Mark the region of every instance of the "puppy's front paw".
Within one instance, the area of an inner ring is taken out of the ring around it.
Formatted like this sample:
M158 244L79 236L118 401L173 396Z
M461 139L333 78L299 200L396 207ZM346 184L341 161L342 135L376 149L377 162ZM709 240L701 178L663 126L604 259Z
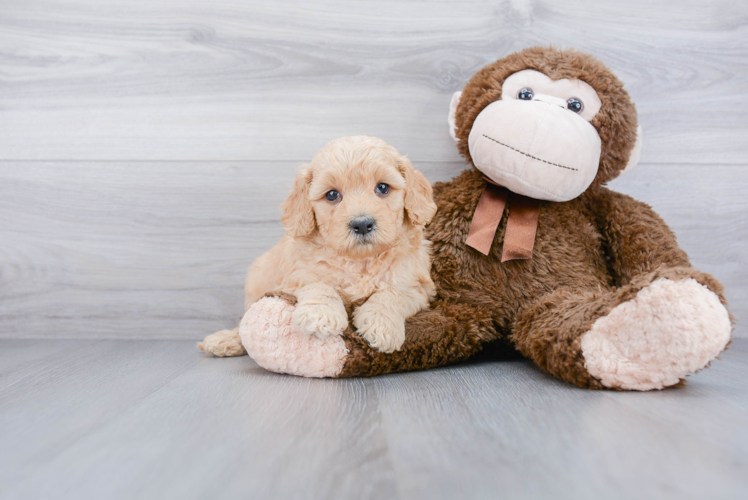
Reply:
M396 317L392 318L392 312L374 304L365 303L355 310L353 316L353 323L358 333L374 348L381 352L390 353L400 349L405 341L405 329L404 320Z
M332 335L341 335L348 325L348 317L343 303L330 305L326 304L305 305L303 304L297 305L292 317L293 326L300 332L310 335L315 334L323 338Z

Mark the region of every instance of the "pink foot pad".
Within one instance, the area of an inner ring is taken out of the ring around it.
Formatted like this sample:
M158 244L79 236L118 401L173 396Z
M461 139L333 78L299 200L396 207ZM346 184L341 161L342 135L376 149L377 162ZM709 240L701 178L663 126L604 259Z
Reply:
M732 328L728 312L713 292L692 279L677 281L660 279L641 290L633 300L618 305L607 315L597 320L583 338L581 344L587 370L607 387L634 390L661 389L678 383L680 379L707 366L725 347L729 340Z
M275 297L265 297L253 304L245 314L240 324L239 331L242 342L250 357L262 367L269 371L307 377L335 377L342 371L348 351L342 337L336 335L323 338L298 332L292 325L292 314L295 308L283 299Z

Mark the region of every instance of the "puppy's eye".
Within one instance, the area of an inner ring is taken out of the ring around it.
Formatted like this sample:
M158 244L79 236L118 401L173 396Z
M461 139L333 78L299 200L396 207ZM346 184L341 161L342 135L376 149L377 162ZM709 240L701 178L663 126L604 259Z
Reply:
M580 100L576 98L571 98L567 100L567 108L572 111L576 113L581 113L581 112L584 108L583 102Z
M340 196L339 192L335 190L330 190L330 191L326 193L325 197L327 201L333 202L339 200Z
M518 95L518 99L523 100L532 100L534 96L534 93L532 89L528 88L524 88L519 91Z
M388 184L384 183L380 183L376 186L375 190L377 194L383 195L387 195L390 191L390 187Z

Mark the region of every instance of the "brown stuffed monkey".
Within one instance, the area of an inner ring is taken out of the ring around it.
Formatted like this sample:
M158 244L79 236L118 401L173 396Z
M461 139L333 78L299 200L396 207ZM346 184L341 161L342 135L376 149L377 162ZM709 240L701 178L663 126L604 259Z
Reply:
M343 335L323 339L297 333L290 324L295 297L280 293L262 299L251 306L239 328L245 348L258 363L269 370L305 376L346 377L425 369L462 361L489 347L519 351L549 374L583 388L639 390L661 389L678 383L685 376L707 366L729 343L732 326L720 282L693 268L668 227L648 205L603 187L638 159L641 141L636 111L620 81L599 60L572 50L530 48L502 59L480 70L453 99L449 122L459 150L472 167L449 182L433 185L438 211L425 233L433 244L432 277L438 293L429 310L417 314L406 321L406 340L401 350L389 354L377 352L349 328Z

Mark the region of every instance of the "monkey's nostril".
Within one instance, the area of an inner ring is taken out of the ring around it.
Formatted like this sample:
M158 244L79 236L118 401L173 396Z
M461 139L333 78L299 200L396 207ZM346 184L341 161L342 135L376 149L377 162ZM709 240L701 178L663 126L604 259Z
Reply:
M364 235L371 233L375 228L375 219L368 217L356 217L350 221L349 226L350 230L355 234Z

